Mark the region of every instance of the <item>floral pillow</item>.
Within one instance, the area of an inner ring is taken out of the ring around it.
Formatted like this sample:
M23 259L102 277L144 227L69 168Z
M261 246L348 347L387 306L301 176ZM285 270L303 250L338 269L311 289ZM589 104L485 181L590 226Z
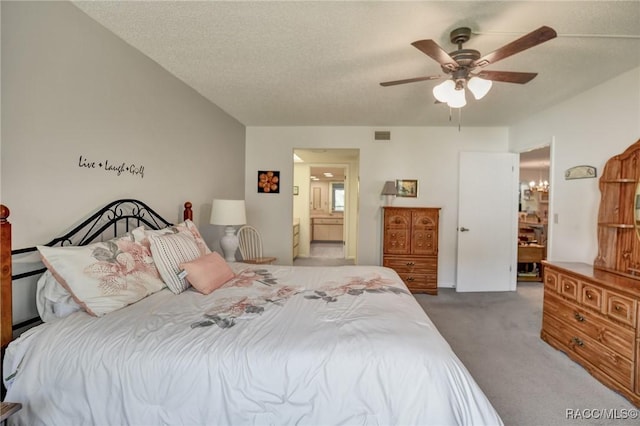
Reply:
M182 272L181 264L195 260L202 256L201 247L190 232L179 232L162 235L150 235L149 238L151 250L155 263L162 278L168 287L173 293L178 294L184 291L189 287L189 283L185 279Z
M127 236L84 246L53 247L37 246L45 265L57 280L71 295L74 301L91 315L100 316L124 307L162 289L165 285L161 279L155 266L149 249L134 240L132 236Z

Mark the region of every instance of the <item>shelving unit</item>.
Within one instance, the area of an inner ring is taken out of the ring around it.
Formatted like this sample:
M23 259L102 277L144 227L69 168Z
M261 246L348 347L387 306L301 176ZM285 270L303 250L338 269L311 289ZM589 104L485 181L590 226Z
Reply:
M636 204L638 181L640 177L640 140L622 153L611 158L604 167L599 183L601 194L597 231L599 244L597 257L594 261L595 268L637 278L640 267L640 240L636 224Z

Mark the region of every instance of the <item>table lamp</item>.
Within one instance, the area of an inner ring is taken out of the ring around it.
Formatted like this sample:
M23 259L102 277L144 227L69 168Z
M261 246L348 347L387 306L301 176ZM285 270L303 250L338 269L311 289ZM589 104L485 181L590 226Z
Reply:
M210 221L211 225L220 225L225 226L225 235L221 238L220 245L224 253L226 262L235 262L235 253L239 245L234 226L246 224L245 204L244 200L236 200L214 199L212 203L212 207Z
M385 195L386 206L390 206L397 193L395 182L391 181L386 181L382 190L381 195Z

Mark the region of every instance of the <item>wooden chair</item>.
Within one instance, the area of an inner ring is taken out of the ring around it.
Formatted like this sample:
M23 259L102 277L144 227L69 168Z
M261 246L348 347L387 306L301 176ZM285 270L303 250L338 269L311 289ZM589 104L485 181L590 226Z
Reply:
M271 264L278 258L272 257L264 257L262 249L262 240L259 231L251 225L244 225L238 229L237 234L241 256L244 263L259 264Z

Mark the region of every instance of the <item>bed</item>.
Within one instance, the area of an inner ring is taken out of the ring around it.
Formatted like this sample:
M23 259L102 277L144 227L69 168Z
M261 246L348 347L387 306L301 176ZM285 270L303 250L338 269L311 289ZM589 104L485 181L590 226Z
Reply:
M135 301L104 313L105 303L81 295L77 309L52 317L28 330L8 345L3 362L3 380L7 388L5 400L22 403L22 409L9 419L10 424L31 425L73 424L130 425L358 424L371 425L502 425L499 415L395 272L379 266L299 267L220 262L213 251L182 264L177 278L192 285L176 293L175 283L168 283ZM171 228L174 239L185 231L191 213L185 211L185 222L173 226L136 200L118 201L116 214L107 215L106 225L91 225L98 229L111 229L116 216L130 222L118 231L128 236L143 227L146 235ZM51 245L37 246L47 266L47 273L61 269L48 248L74 239L67 235ZM155 261L160 237L150 236L152 257ZM141 222L136 214L124 213L127 203L144 216ZM199 270L193 267L204 259L216 259ZM83 236L81 246L101 245ZM113 255L94 248L100 259ZM216 274L214 290L206 286Z

